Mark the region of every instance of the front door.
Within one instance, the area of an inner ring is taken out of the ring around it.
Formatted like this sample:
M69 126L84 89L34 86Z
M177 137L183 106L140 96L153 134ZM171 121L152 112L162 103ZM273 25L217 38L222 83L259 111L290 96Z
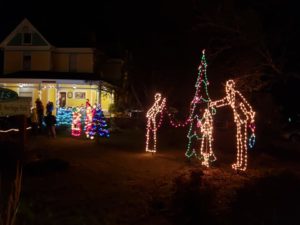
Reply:
M66 92L59 92L59 107L66 107Z

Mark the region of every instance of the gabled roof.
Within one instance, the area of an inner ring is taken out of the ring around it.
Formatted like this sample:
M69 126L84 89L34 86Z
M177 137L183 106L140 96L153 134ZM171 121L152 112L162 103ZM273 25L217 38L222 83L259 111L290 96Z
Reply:
M29 23L33 26L35 30L39 32L45 40L53 46L58 47L71 47L75 48L90 47L95 47L95 40L94 33L84 27L77 24L61 23L53 21L51 22L45 20L30 18L31 19L24 18L21 23L17 21L17 17L16 20L0 21L0 42L4 43L5 40L23 23ZM48 19L51 20L51 18Z
M36 33L42 40L46 45L50 47L51 45L46 39L30 22L27 18L26 18L22 20L22 21L8 36L1 42L0 47L4 47L8 45L18 33L21 33L23 28L26 27L28 27L32 33L33 32Z

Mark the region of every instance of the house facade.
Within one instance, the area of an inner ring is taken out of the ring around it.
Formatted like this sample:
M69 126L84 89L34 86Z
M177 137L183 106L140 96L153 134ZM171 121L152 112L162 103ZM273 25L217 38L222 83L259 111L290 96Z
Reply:
M104 112L108 112L110 105L114 103L114 90L113 86L97 77L94 71L94 49L87 47L56 47L47 41L47 40L26 18L1 42L0 46L2 53L2 70L0 74L0 87L10 89L16 92L22 97L30 97L32 100L32 106L34 106L36 99L40 98L45 106L49 100L53 103L57 110L60 107L77 107L85 105L86 99L89 99L91 104L100 104Z

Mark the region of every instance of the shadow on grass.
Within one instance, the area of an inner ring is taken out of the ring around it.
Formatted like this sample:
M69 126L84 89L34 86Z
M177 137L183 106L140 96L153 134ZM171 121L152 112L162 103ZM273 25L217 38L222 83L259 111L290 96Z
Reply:
M291 173L289 172L283 172L279 174L274 174L258 179L252 181L237 192L237 197L233 203L231 216L232 220L232 224L256 225L257 224L280 225L294 225L299 224L300 216L300 208L299 204L300 200L300 179Z
M174 224L187 225L201 224L202 223L213 224L213 217L211 213L211 206L213 198L215 192L212 188L204 187L202 180L203 176L203 173L200 169L195 171L191 171L188 175L177 176L174 180L174 192L171 200L171 204L170 208L172 212L171 219Z
M41 176L56 172L61 172L66 171L69 167L69 163L66 161L59 159L42 159L44 160L40 160L32 162L29 163L24 166L24 172L26 175L35 176Z

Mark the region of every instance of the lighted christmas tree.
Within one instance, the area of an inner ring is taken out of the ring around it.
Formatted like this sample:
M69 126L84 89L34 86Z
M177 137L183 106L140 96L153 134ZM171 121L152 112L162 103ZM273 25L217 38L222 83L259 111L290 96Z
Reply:
M71 130L72 130L72 136L77 136L77 137L81 135L81 116L80 109L76 107L75 109L74 107L73 114L73 118Z
M57 125L60 126L62 125L67 126L71 126L72 122L72 108L65 108L59 107L57 110L56 118L57 122Z
M100 107L96 107L92 122L91 129L89 133L89 137L92 139L94 139L95 136L102 137L109 137L110 135L104 114Z
M197 154L197 150L199 150L200 149L199 142L202 136L198 127L197 128L198 121L200 118L199 114L201 108L207 108L208 106L209 101L211 101L209 96L208 89L209 82L208 81L206 72L207 64L205 54L205 50L203 50L202 53L202 57L201 62L198 68L198 74L196 82L195 87L196 88L193 100L191 101L188 121L190 125L189 128L187 136L188 140L187 150L185 154L188 158L192 157L193 155L199 158L201 158L202 157ZM202 105L200 104L203 103Z

